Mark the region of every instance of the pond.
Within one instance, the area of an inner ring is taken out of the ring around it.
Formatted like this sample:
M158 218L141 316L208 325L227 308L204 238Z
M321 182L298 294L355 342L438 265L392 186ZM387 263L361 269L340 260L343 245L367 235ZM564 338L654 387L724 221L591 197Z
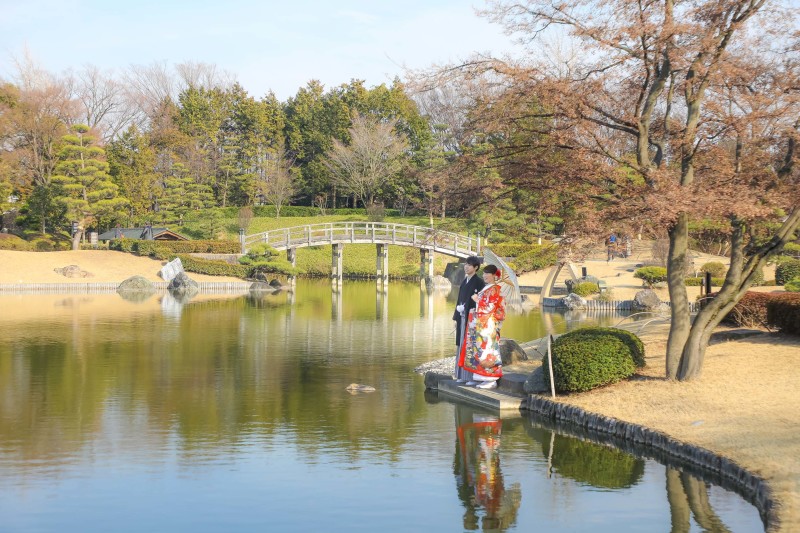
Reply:
M453 354L452 303L444 292L430 294L411 283L392 283L384 294L372 282L346 282L337 294L327 281L299 280L295 291L259 296L200 296L185 304L159 293L143 301L127 301L116 295L0 295L0 532L262 531L614 531L764 531L758 511L738 495L662 464L553 430L537 420L524 417L500 419L496 414L443 400L425 390L415 365ZM537 310L508 317L503 333L522 342L574 326L578 321ZM350 382L375 386L375 393L350 394L344 389ZM622 318L613 315L600 321L612 325Z

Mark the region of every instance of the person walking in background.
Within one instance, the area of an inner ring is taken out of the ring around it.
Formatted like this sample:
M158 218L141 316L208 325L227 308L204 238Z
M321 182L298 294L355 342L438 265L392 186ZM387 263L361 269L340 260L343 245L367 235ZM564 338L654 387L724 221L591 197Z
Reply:
M502 277L502 272L496 265L487 265L483 270L483 278L486 285L479 293L471 296L476 305L469 315L468 340L461 349L457 362L461 368L473 374L473 383L477 388L488 389L496 388L498 379L502 376L502 361L500 351L500 331L505 315L505 300L502 294L500 285Z
M613 260L616 249L617 241L616 235L613 231L608 238L606 243L607 245L607 262Z
M481 265L479 257L471 256L466 259L464 267L465 277L459 288L456 309L453 315L453 319L456 325L456 336L455 341L457 348L456 356L455 375L456 381L460 383L464 383L472 381L472 373L471 373L458 366L458 355L460 354L467 335L466 326L470 310L474 309L476 304L472 297L480 292L485 287L485 281L475 274Z

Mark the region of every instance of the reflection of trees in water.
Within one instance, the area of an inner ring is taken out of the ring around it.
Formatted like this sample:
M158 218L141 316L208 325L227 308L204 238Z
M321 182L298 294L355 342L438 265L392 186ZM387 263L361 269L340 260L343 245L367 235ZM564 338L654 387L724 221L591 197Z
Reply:
M502 421L499 417L480 413L469 407L459 405L455 407L456 425L456 445L454 461L454 472L456 477L457 493L464 507L463 526L465 530L504 531L515 525L521 501L521 490L518 483L506 489L500 464L500 450Z
M687 533L691 530L690 516L694 517L695 521L708 533L729 533L730 531L711 507L708 495L708 485L689 474L666 466L666 486L667 496L670 508L671 526L671 533Z
M552 458L552 469L560 475L598 488L615 489L629 488L640 482L644 472L644 460L638 458L614 448L562 435L555 434L553 439L542 442L544 455Z
M272 307L254 307L244 298L194 302L183 307L177 320L165 321L158 309L109 321L78 312L60 322L19 324L14 337L0 345L0 387L6 400L0 403L0 447L32 461L59 456L110 438L157 451L173 438L184 456L222 445L234 447L257 433L260 441L268 443L275 439L290 439L299 452L313 458L336 451L337 456L356 460L360 454L396 458L417 437L409 430L427 406L414 381L386 377L387 357L407 357L411 348L430 345L430 336L410 324L420 319L401 319L396 326L370 321L352 327L329 328L330 320L292 321L293 307L277 313ZM371 351L370 336L363 332L371 325L402 336L418 331L419 339L397 339L397 352ZM350 396L343 391L351 381L377 386L377 394ZM107 417L120 420L121 424L103 423ZM343 351L353 345L354 355ZM358 334L366 335L359 345Z
M591 435L584 430L571 425L551 422L532 417L524 419L527 435L541 444L544 455L548 458L548 464L557 475L596 487L607 489L626 489L639 483L644 477L645 461L635 455L640 448L627 441L621 441L617 444L633 453L618 449L611 440L601 444L585 440ZM671 514L671 533L688 533L691 529L691 517L708 533L728 533L729 530L712 508L709 499L709 485L692 474L666 466L666 494ZM563 487L567 495L570 488ZM554 507L564 502L554 502ZM570 436L558 432L563 432L569 432ZM597 435L602 438L608 435Z

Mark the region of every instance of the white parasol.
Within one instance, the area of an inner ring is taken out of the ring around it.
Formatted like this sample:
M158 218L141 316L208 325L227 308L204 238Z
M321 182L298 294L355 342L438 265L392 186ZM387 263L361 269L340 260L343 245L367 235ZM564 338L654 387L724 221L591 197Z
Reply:
M501 282L501 293L505 300L507 305L514 306L519 306L522 300L519 286L516 275L512 268L488 248L483 248L484 264L490 264L495 266L502 270Z

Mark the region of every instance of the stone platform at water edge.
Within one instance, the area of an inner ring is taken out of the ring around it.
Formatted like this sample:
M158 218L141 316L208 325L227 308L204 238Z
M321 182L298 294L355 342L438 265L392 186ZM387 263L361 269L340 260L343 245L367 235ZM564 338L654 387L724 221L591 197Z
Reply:
M432 372L425 373L425 382L426 388L437 391L441 394L462 400L469 403L501 411L504 415L521 414L521 410L527 410L528 396L523 389L525 381L530 375L529 371L517 371L512 367L505 368L503 377L498 382L498 387L494 389L480 389L456 382L451 376Z

